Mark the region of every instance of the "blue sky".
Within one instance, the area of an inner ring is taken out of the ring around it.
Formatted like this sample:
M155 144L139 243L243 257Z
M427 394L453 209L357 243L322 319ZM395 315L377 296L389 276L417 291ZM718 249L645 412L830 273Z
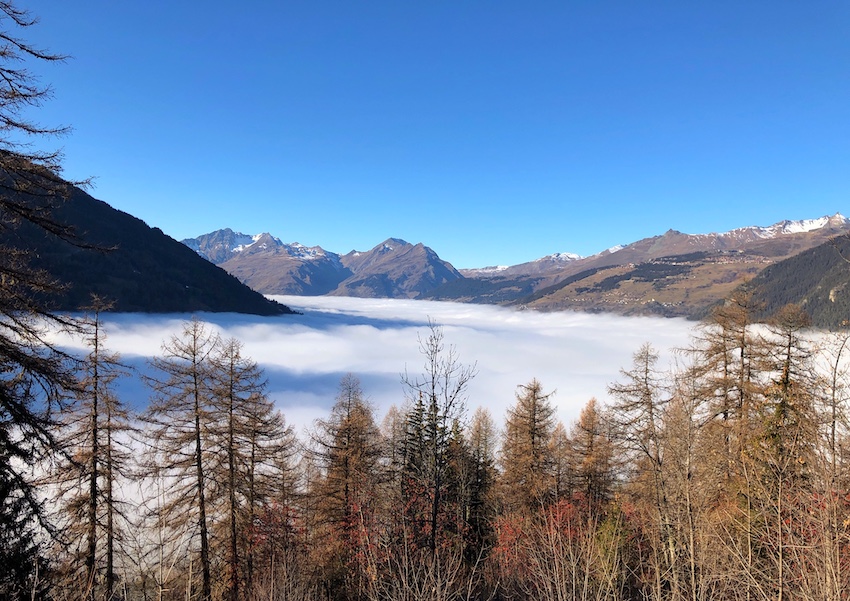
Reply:
M70 124L75 131L63 140L68 178L95 177L92 194L179 239L226 227L248 233L268 231L281 238L340 252L369 249L390 236L427 244L457 267L515 264L556 252L591 253L673 229L695 234L850 211L850 4L843 2L639 2L367 1L128 2L47 0L27 3L42 21L25 36L73 60L37 69L43 81L53 84L55 97L35 114L43 124Z

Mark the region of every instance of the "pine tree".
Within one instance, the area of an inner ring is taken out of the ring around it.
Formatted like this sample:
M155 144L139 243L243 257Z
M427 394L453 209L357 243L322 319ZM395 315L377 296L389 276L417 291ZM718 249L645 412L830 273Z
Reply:
M471 464L468 522L469 528L467 551L467 560L472 561L483 555L492 545L494 536L493 525L497 512L496 487L497 471L495 465L495 455L497 434L491 415L487 410L479 407L474 413L469 429L468 441Z
M227 547L225 563L228 567L227 590L230 601L238 601L242 582L240 553L245 547L242 522L244 513L254 509L256 491L246 479L257 474L257 439L256 418L263 410L265 380L257 364L242 354L242 343L232 338L221 342L211 359L209 427L207 429L208 451L213 457L210 480L216 484L220 504L224 506L223 512L226 516L226 535Z
M502 478L501 482L505 504L508 510L523 513L530 513L550 502L554 484L553 473L552 436L555 426L554 414L555 410L550 400L555 391L544 394L542 384L534 378L529 384L519 386L519 390L516 394L516 404L508 410L501 453Z
M757 377L759 366L765 351L762 339L754 333L752 320L753 306L752 293L740 292L735 293L721 305L715 308L707 320L701 324L700 333L696 339L695 358L693 364L694 376L700 383L700 394L706 404L712 430L722 438L723 446L718 458L719 466L725 479L720 488L732 488L732 479L741 476L740 458L752 434L754 413L760 401L761 385Z
M615 397L611 409L616 428L616 437L629 461L634 476L632 490L636 500L646 513L650 547L649 563L654 571L653 594L660 598L664 590L674 590L677 595L680 588L677 579L679 550L672 522L664 462L663 422L665 406L669 400L663 393L660 375L655 368L660 355L649 344L645 344L634 354L632 369L620 371L624 381L609 385L609 392Z
M247 532L244 538L245 552L245 590L249 596L255 592L257 564L262 562L266 571L273 570L275 553L281 555L279 547L285 552L293 545L295 508L297 499L297 486L295 470L295 456L299 446L291 426L287 425L282 414L264 394L252 394L246 407L244 444L247 457L244 479L244 526Z
M364 591L364 555L370 551L368 547L373 537L376 497L382 477L381 461L383 454L382 438L374 420L373 411L364 398L359 380L349 373L341 381L338 395L329 419L319 421L314 441L316 460L322 474L311 492L317 499L320 526L324 534L324 540L317 543L325 569L326 588L333 590L338 598L357 598Z
M686 377L696 386L704 422L701 432L703 474L711 480L703 484L714 498L718 524L728 521L730 510L736 538L734 545L741 547L743 571L749 573L755 571L756 545L754 494L751 463L746 458L758 435L759 425L758 413L764 397L765 342L753 323L754 304L752 293L737 291L713 312L701 326L691 355L692 364ZM753 598L755 584L746 577L743 582L745 599Z
M396 405L392 405L387 411L381 424L381 433L385 443L386 481L383 486L380 502L381 507L380 511L385 517L386 522L387 536L389 540L397 540L403 538L405 530L409 531L408 522L411 513L407 511L407 503L409 488L407 461L408 442L407 438L408 424L406 412L400 409Z
M768 325L773 337L767 358L770 363L767 368L773 375L762 409L762 414L766 428L766 439L777 465L781 463L796 464L802 467L811 462L814 442L816 422L813 391L816 386L813 376L812 353L802 335L811 324L810 318L798 305L787 305L772 316Z
M446 492L444 499L448 518L443 527L444 532L450 537L463 541L464 551L469 539L469 517L473 501L472 496L474 471L473 458L467 437L459 421L455 419L452 423L447 451Z
M465 414L467 387L476 374L476 365L466 366L460 363L455 348L451 346L445 347L443 329L429 322L429 334L424 340L420 338L420 350L425 362L423 374L414 378L406 373L402 379L415 406L409 420L408 434L409 440L407 458L408 479L421 490L420 501L425 502L424 514L414 519L422 522L427 540L426 544L432 556L436 554L441 528L441 521L446 518L445 495L447 483L446 478L448 451L451 438L451 427L455 420L460 420Z
M582 493L592 511L597 512L612 498L615 478L613 460L613 451L611 437L611 425L606 415L600 408L596 399L592 397L583 408L577 421L571 429L570 440L572 471L576 484L576 489Z
M814 391L817 387L812 368L812 351L804 335L810 324L809 317L798 305L786 305L769 319L770 334L764 368L770 377L759 411L760 428L748 450L748 457L757 479L752 504L762 519L756 526L762 555L762 568L773 577L771 589L778 600L801 593L794 588L799 578L791 573L794 550L807 543L808 515L803 509L813 496L812 468L815 464L814 448L817 443L817 420L814 404Z

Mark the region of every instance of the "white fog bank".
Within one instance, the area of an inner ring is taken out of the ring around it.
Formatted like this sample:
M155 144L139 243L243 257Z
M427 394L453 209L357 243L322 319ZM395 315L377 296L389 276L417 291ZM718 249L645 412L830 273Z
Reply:
M402 300L280 296L275 299L304 314L268 318L231 314L201 314L197 315L222 335L243 341L245 354L253 358L267 372L269 396L299 430L310 425L315 418L324 416L334 401L340 377L349 372L358 376L380 419L392 404L402 405L406 397L400 374L421 375L424 366L417 337L428 337L428 319L442 327L446 343L454 346L461 364L476 363L478 374L469 386L469 415L478 406L488 407L497 423L501 423L508 407L514 403L516 387L537 377L546 391L557 390L552 400L566 425L573 421L591 396L607 402L607 386L619 378L619 369L630 366L633 353L646 341L662 353L661 369L671 362L671 349L686 347L694 324L681 319L623 317L566 312L543 313L469 304ZM159 353L163 341L180 332L181 324L192 315L113 314L105 316L108 349L120 353L129 364L144 369L145 360ZM124 382L120 392L133 407L147 405L147 390L137 382Z

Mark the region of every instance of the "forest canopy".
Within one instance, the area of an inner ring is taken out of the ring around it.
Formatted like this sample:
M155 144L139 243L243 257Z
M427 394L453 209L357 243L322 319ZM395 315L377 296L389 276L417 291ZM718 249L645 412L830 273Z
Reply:
M83 395L66 427L76 423L78 467L65 465L54 476L79 483L60 514L81 533L76 547L55 546L51 558L51 586L69 598L83 590L92 598L313 599L747 599L838 599L847 586L848 467L847 462L847 332L826 335L809 330L807 315L796 306L784 307L764 326L751 323L747 297L733 298L697 329L674 368L660 369L658 349L643 344L602 399L589 399L573 424L557 421L553 391L535 379L516 385L514 405L496 417L467 396L467 384L478 375L474 362L464 362L436 323L420 332L422 370L403 373L398 404L378 416L356 374L343 376L330 412L299 437L266 394L264 374L234 339L222 340L201 321L186 322L151 363L150 407L133 416L112 396L114 355L92 345ZM98 348L102 412L93 417L92 365Z

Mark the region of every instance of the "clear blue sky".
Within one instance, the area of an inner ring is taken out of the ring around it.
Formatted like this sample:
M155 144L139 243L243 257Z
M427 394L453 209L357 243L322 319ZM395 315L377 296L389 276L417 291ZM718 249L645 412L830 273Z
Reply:
M693 234L850 211L850 2L559 1L555 2L451 1L188 1L150 2L46 0L26 3L42 21L26 37L74 59L38 71L56 94L37 114L42 123L72 125L75 131L63 140L68 178L96 177L92 194L180 239L227 227L246 233L270 232L280 238L341 252L368 249L390 236L427 244L458 268L520 263L555 252L590 254L672 228Z

